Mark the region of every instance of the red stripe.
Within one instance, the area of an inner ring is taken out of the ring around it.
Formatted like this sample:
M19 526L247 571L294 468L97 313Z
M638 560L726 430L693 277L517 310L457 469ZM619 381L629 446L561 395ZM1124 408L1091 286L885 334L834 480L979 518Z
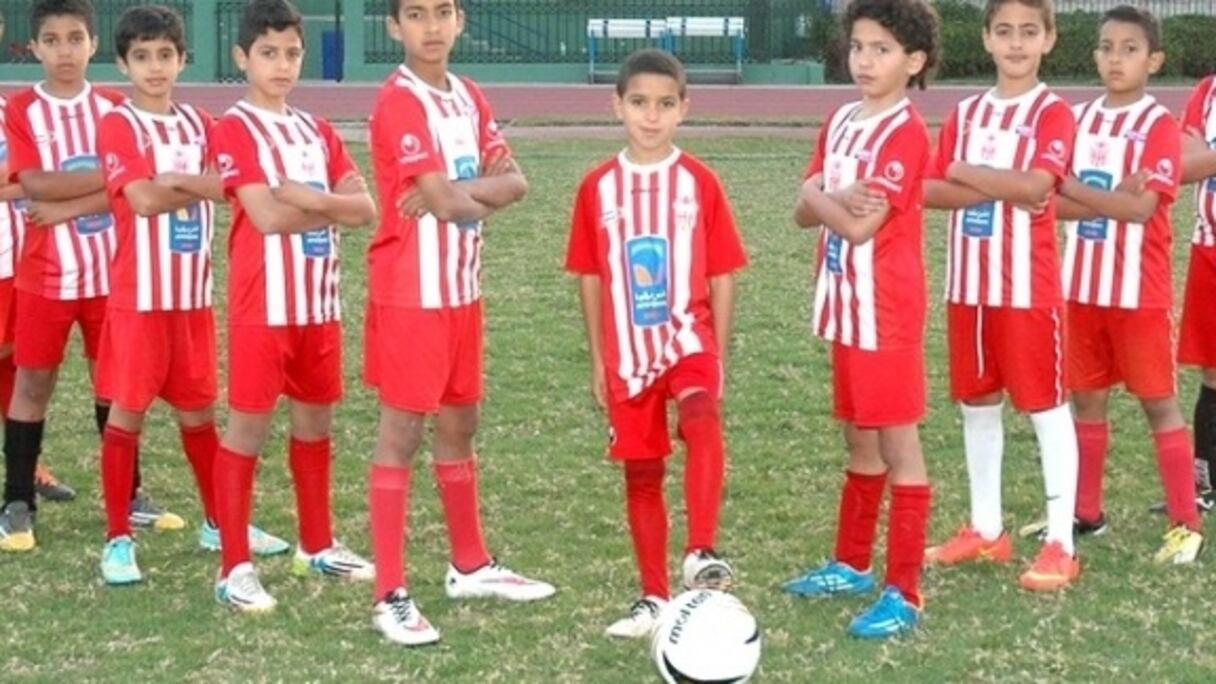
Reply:
M302 324L306 322L297 320L295 303L294 264L291 257L293 253L291 236L287 235L279 236L282 255L282 262L284 277L284 302L286 313L286 319L289 324ZM283 176L287 175L284 162L277 146L257 113L246 108L242 108L246 115L245 119L252 124L257 134L261 136L269 147L277 175ZM263 266L261 277L264 281L266 277ZM266 302L266 309L269 309L269 302Z
M975 97L971 101L969 106L963 113L956 133L961 133L954 151L954 160L967 161L967 152L971 137L975 117L982 101L982 97ZM955 254L954 258L959 259L959 267L957 271L957 280L950 282L950 293L958 291L963 302L967 300L967 282L969 259L973 240L964 236L960 241L961 249L959 254ZM961 222L962 210L958 210L951 213L951 227L953 231L961 231ZM947 276L948 280L955 278L953 268ZM981 290L985 286L981 280ZM953 232L950 237L953 243Z

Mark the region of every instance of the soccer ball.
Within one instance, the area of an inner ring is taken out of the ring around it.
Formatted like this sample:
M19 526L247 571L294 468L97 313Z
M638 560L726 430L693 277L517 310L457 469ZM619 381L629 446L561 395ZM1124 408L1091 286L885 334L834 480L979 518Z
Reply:
M695 590L683 593L668 603L661 613L652 638L652 656L663 680L670 684L705 682L740 683L748 681L757 668L761 652L761 638L756 620L744 605L733 595L715 590Z

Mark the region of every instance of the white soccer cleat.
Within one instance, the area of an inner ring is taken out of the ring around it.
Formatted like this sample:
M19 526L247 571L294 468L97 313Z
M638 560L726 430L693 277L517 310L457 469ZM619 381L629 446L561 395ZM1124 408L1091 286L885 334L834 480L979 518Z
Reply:
M462 573L450 565L445 578L445 591L448 597L453 599L476 598L498 598L511 601L522 602L541 600L552 596L556 590L551 584L525 577L501 565L493 558L490 563L467 574Z
M238 565L231 570L227 577L218 580L215 589L216 600L222 604L246 613L264 613L274 609L278 602L261 586L254 566L250 563L246 562Z
M696 589L728 590L732 586L734 579L734 571L731 565L712 550L701 549L688 554L684 559L682 569L684 587L689 590Z
M605 634L610 637L629 639L640 639L649 638L658 623L658 616L668 601L656 596L645 596L631 606L629 615L614 622L605 630Z
M298 547L293 562L293 573L300 577L315 573L352 581L369 581L375 579L375 569L373 564L356 554L340 543L335 541L332 546L315 554L308 554Z
M437 643L440 639L440 634L422 615L413 600L404 588L398 588L376 604L374 608L374 623L378 630L390 641L407 646L420 646Z

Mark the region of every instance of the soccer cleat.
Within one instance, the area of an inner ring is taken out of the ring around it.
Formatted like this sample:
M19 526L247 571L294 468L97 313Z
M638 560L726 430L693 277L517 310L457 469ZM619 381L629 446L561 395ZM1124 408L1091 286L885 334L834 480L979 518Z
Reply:
M130 536L123 535L109 540L103 548L100 565L101 573L106 584L113 586L129 585L141 582L143 578L136 562L135 549L135 543Z
M905 599L900 591L892 586L888 586L883 591L876 603L852 621L848 630L852 636L864 639L884 639L904 634L915 628L921 622L921 610Z
M375 579L375 569L373 564L349 550L347 547L335 541L332 546L315 554L308 554L297 547L292 568L293 573L298 576L306 576L312 572L347 580L367 581Z
M489 563L469 573L462 573L454 567L450 565L445 577L445 592L448 597L454 599L495 597L511 601L525 602L545 599L555 594L555 588L550 584L525 577L499 564L494 558Z
M1107 519L1103 513L1097 521L1090 522L1078 518L1074 518L1073 530L1074 536L1080 537L1091 536L1101 536L1107 533L1108 529ZM1018 533L1021 538L1034 538L1041 542L1045 542L1048 528L1047 519L1042 519L1024 526L1020 528Z
M650 636L657 624L659 615L663 607L667 604L667 600L654 596L645 596L637 601L631 606L629 615L616 621L606 628L605 634L610 637L632 639L642 639Z
M262 530L256 526L250 525L248 529L250 550L256 555L263 556L271 556L281 554L290 550L291 545L286 541ZM210 551L220 551L222 544L218 529L214 524L205 520L199 534L199 546Z
M385 637L391 641L407 646L420 646L437 643L440 639L440 634L422 615L413 600L404 588L397 588L374 606L374 624Z
M135 527L151 528L168 531L185 529L185 522L181 517L167 510L141 491L137 491L130 504L129 523Z
M841 595L858 595L873 591L876 585L871 571L859 572L846 564L832 560L816 569L808 571L803 575L788 581L782 585L783 590L791 594L807 597L821 597Z
M30 509L29 504L23 501L13 501L4 506L0 511L0 550L11 552L26 552L32 550L36 545L33 529L36 516L35 512Z
M1154 557L1155 562L1162 564L1189 564L1194 562L1202 549L1204 544L1203 534L1180 524L1171 528L1164 536L1164 543Z
M1071 584L1080 574L1080 561L1075 555L1069 555L1059 542L1050 542L1042 548L1029 569L1024 572L1019 579L1020 586L1028 591L1049 592L1059 590Z
M269 612L275 608L277 601L265 591L258 578L255 567L250 563L246 562L238 565L231 570L226 578L220 578L215 585L215 597L218 602L242 612L251 613Z
M49 468L42 464L37 464L35 472L35 490L38 496L48 501L57 502L66 502L75 499L76 493L73 488L57 480Z
M1004 532L994 541L987 541L969 525L965 525L952 537L944 543L926 549L925 562L942 565L951 565L984 560L1002 563L1012 560L1012 543L1008 533Z
M1216 490L1210 489L1205 489L1196 493L1196 505L1200 513L1208 513L1216 509ZM1165 514L1167 509L1165 502L1159 502L1149 507L1150 512L1161 514Z
M734 579L734 571L729 563L711 549L699 549L686 555L682 565L684 589L705 589L726 591L730 589Z

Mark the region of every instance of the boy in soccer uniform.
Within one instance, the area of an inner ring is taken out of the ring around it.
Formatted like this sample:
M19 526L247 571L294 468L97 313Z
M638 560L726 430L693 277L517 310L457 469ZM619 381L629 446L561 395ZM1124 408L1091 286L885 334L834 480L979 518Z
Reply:
M1208 76L1197 85L1190 96L1182 122L1182 182L1196 184L1195 195L1196 224L1193 238L1182 313L1178 362L1202 368L1202 382L1194 409L1194 474L1197 493L1196 502L1202 511L1216 510L1216 375L1216 310L1211 301L1211 294L1216 291L1216 76ZM1162 505L1157 508L1164 512L1168 506Z
M222 564L215 590L217 601L241 611L269 611L277 602L263 588L250 561L249 524L257 456L263 450L280 394L290 398L290 442L288 459L295 487L300 536L292 570L301 576L312 572L359 580L371 579L372 565L333 539L330 504L331 429L333 408L342 396L338 237L334 224L356 227L375 219L375 207L346 148L329 123L289 106L286 100L298 80L304 51L301 13L285 0L253 0L244 11L233 56L250 84L244 99L231 108L215 126L213 139L224 190L234 211L229 246L228 318L230 419L214 463L215 506L221 541Z
M959 103L942 127L939 147L926 182L926 205L951 210L947 267L948 324L952 398L961 403L972 516L952 539L927 551L927 560L945 565L979 560L1010 561L1013 547L1002 521L1001 469L1004 447L1002 396L1008 392L1016 409L1030 415L1040 449L1046 494L1048 524L1044 546L1019 583L1030 591L1052 591L1072 583L1081 569L1073 545L1073 519L1077 474L1077 436L1065 394L1064 321L1053 193L1068 169L1076 123L1069 106L1038 80L1039 65L1056 41L1051 0L988 0L984 11L983 40L997 67L996 87Z
M843 19L845 33L850 36L849 68L863 98L836 111L822 129L795 212L795 220L801 227L821 226L813 325L817 335L832 343L835 415L843 424L849 459L840 502L835 553L830 562L784 584L785 591L802 596L861 595L875 590L870 561L886 482L891 481L886 588L875 605L854 620L848 631L861 638L886 638L914 629L925 604L919 585L932 495L917 428L927 409L923 343L927 300L923 251L923 177L930 158L928 127L905 96L910 84L922 86L938 58L938 19L924 0L853 0Z
M87 0L36 0L31 7L32 49L44 66L46 81L8 97L5 125L9 148L9 181L19 182L29 202L26 210L28 230L15 281L14 362L17 368L15 388L5 424L6 477L3 509L0 513L0 550L23 551L34 548L35 474L42 445L45 416L73 323L81 327L87 359L96 360L109 287L109 262L116 241L96 149L96 136L100 117L126 99L120 92L95 87L84 78L88 63L96 49L93 8ZM134 523L176 529L185 525L179 517L167 513L139 493L135 485L129 512ZM94 409L99 431L104 429L110 404L99 395Z
M528 186L495 122L491 107L474 82L448 72L449 54L464 25L464 13L455 0L391 0L386 23L391 36L405 47L405 62L383 84L370 119L370 138L381 210L380 223L369 249L369 297L365 337L365 381L377 390L380 407L379 432L369 476L369 499L376 568L374 623L387 639L408 646L435 643L440 635L421 615L408 592L403 560L412 465L424 435L427 416L434 416L433 466L448 529L452 557L443 586L449 599L492 597L513 601L534 601L552 596L555 587L511 571L489 555L482 532L474 441L483 391L483 316L480 277L483 221L494 212L522 199Z
M626 149L588 173L580 185L573 211L565 269L578 276L591 363L591 389L598 406L606 411L611 433L609 456L623 465L628 522L640 575L642 597L605 632L612 637L645 638L651 633L661 608L670 598L668 571L668 514L664 496L665 460L671 453L667 412L670 400L677 404L679 433L687 448L684 488L688 525L682 581L687 588L730 588L734 569L715 552L725 468L725 450L720 407L733 310L734 273L748 262L726 194L716 174L700 160L674 146L673 139L688 110L685 69L672 55L656 50L641 50L629 56L618 74L614 107L629 140Z
M1107 409L1111 387L1120 382L1140 400L1153 434L1171 527L1155 560L1179 564L1194 562L1203 542L1193 488L1191 442L1176 398L1172 321L1172 230L1170 214L1181 176L1180 128L1170 112L1145 92L1149 77L1164 63L1159 22L1147 11L1124 5L1104 13L1095 58L1107 92L1099 99L1073 107L1078 123L1071 173L1060 186L1059 216L1067 220L1063 283L1067 300L1069 384L1073 394L1080 457L1076 509L1076 532L1096 534L1104 531L1103 472L1110 437Z
M213 121L205 111L171 100L176 78L185 65L186 48L182 18L166 7L133 7L122 15L115 30L119 68L133 81L134 97L103 116L99 126L99 148L117 231L115 254L111 262L111 289L98 360L98 386L113 402L103 440L101 464L108 539L101 556L101 572L108 585L132 584L143 579L136 561L127 507L140 433L146 411L158 396L177 409L182 444L195 476L206 518L199 541L207 548L218 547L212 473L218 442L213 407L217 394L214 320L211 309L212 285L211 246L215 201L224 201L219 175L210 169L213 158L209 144ZM268 549L269 536L255 530L254 548L282 552L290 548L285 541L275 539L274 549Z

